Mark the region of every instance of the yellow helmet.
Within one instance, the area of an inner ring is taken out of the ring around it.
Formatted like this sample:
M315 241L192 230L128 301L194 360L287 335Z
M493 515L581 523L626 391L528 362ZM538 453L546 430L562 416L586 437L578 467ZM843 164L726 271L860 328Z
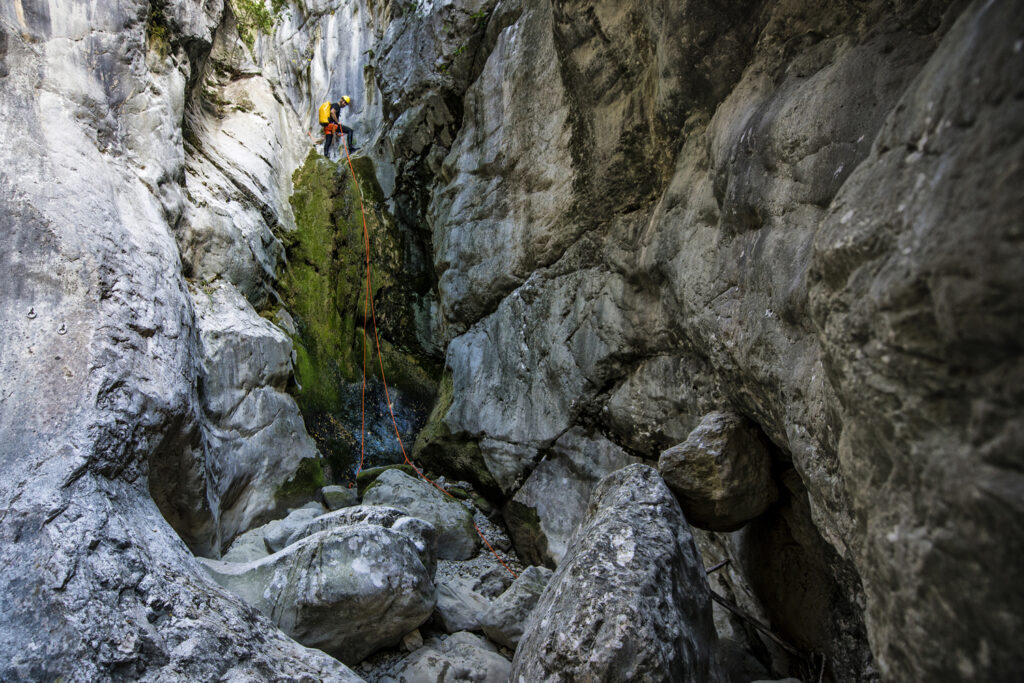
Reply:
M352 99L348 96L342 96L341 101L343 101L346 105L350 104L351 100Z

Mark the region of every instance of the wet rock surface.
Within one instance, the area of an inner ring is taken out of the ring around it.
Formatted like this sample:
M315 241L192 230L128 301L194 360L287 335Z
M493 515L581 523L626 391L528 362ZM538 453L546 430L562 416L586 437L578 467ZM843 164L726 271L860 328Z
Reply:
M512 680L548 681L585 680L720 681L714 650L716 637L712 620L710 595L699 555L689 528L672 494L654 469L643 465L631 465L601 480L592 495L587 513L566 554L540 598L520 640L513 663Z

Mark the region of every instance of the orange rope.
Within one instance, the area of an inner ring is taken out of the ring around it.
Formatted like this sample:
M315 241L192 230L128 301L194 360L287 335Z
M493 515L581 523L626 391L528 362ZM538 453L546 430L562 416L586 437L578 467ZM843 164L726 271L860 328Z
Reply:
M366 297L364 303L363 350L364 367L363 372L363 418L361 456L360 464L357 474L362 468L365 451L365 399L366 377L366 299L369 303L375 342L386 400L398 443L406 464L413 468L419 477L433 486L444 495L457 502L453 495L426 476L411 460L405 451L393 409L385 374L376 319L375 305L372 294L370 258L370 246L362 193L353 166L347 145L347 136L342 132L341 140L353 181L358 190L364 238L364 245L366 257ZM513 578L518 578L517 574L508 566L488 541L474 520L474 527L483 542L499 562Z

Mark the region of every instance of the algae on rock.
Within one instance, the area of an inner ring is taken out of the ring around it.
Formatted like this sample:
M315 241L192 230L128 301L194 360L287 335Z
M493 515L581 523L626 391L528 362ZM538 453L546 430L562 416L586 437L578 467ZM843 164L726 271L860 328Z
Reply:
M445 372L441 378L437 391L437 399L425 424L420 432L413 448L412 455L426 467L472 482L488 495L500 497L501 488L487 467L477 442L471 439L453 435L444 422L444 418L452 403L453 393L453 380L450 372Z
M309 430L330 465L332 477L339 480L359 457L360 408L363 365L363 320L366 292L366 252L360 203L361 188L368 237L373 303L379 329L379 340L390 396L385 395L379 382L380 370L372 321L367 321L367 403L368 454L377 459L393 459L399 450L393 434L388 407L389 398L404 438L411 443L423 421L436 389L437 364L416 345L414 317L409 309L408 285L403 281L404 261L401 235L383 205L383 197L371 159L358 157L351 161L359 185L358 189L347 164L334 163L311 151L302 167L293 175L294 193L290 200L296 217L296 231L283 236L288 260L278 277L282 305L295 317L296 386L292 390L301 408Z

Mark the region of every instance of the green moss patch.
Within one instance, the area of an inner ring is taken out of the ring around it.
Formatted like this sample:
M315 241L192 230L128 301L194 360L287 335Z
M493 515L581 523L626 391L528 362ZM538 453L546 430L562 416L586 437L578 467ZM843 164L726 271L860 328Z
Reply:
M385 472L391 469L397 469L419 480L419 476L413 467L403 463L395 465L376 467L362 470L356 477L357 493L361 499L365 493L372 488L377 479Z
M313 150L293 176L294 193L290 199L296 220L296 230L281 236L286 248L286 264L277 277L282 304L296 321L297 333L294 337L296 386L292 389L311 433L338 481L340 472L351 470L353 446L358 452L358 443L351 432L351 387L362 383L363 355L363 321L366 290L366 249L360 205L360 187L366 212L373 301L376 309L381 353L388 386L422 405L423 414L434 399L441 366L423 352L417 343L412 305L415 295L406 275L401 238L392 218L383 207L383 192L378 184L372 160L365 158L352 159L359 188L353 182L347 163L332 163ZM381 375L372 323L367 328L367 377L378 381Z
M443 420L452 404L454 387L451 373L445 372L438 386L437 398L427 422L419 434L412 451L413 459L427 467L455 479L467 480L487 496L500 499L502 494L499 485L487 468L477 442L474 440L453 436Z
M292 478L280 486L275 492L275 498L285 504L302 504L313 499L315 495L326 483L325 475L319 460L311 458L303 458L300 463Z

